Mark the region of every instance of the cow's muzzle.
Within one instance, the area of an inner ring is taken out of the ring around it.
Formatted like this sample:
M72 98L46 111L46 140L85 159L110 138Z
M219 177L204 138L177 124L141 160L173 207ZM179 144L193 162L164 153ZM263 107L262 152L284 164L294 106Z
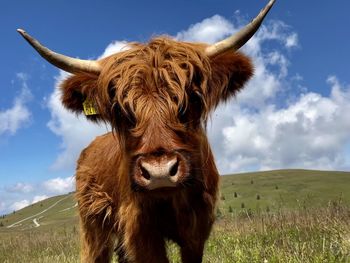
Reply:
M184 180L185 175L187 170L187 166L185 158L182 154L176 153L164 153L160 154L152 154L144 156L140 156L136 161L135 165L134 180L136 184L150 190L167 187L175 187Z

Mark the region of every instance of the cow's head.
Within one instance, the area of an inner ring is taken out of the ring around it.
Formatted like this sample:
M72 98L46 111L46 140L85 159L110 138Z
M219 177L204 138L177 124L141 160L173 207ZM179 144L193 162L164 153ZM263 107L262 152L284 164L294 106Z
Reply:
M76 113L82 113L84 103L92 105L92 114L86 117L93 121L102 121L110 123L118 138L119 146L128 157L128 172L136 189L153 189L177 186L184 183L197 174L209 151L204 130L205 123L208 115L220 102L225 101L236 93L252 75L252 66L249 59L236 51L254 35L275 0L271 0L255 19L239 32L229 38L212 45L178 42L165 37L156 38L145 44L130 44L129 49L100 60L94 61L81 60L58 54L46 48L22 30L18 30L26 40L48 61L58 67L73 74L61 83L62 93L62 101L65 107Z

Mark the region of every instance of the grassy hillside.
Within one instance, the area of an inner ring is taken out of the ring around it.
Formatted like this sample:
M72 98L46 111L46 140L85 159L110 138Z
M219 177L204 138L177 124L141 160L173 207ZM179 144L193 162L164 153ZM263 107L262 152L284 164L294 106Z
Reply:
M14 212L7 215L3 218L0 218L0 222L4 226L0 228L0 231L25 230L31 229L35 227L33 220L36 219L42 229L43 228L54 225L57 226L69 223L76 220L77 215L76 202L74 198L74 194L67 194L65 195L55 196L31 205L20 210Z
M277 170L275 171L261 172L226 175L221 177L221 193L219 205L220 213L224 215L230 213L238 213L242 210L263 211L274 211L282 209L287 210L308 207L325 207L329 202L341 200L344 204L350 205L350 172L336 172L320 171L298 170ZM52 225L62 225L71 223L77 221L77 215L76 202L74 199L74 194L68 194L54 197L47 199L10 214L0 220L5 227L0 227L0 231L17 229L22 230L33 228L36 226L32 220L36 218L41 227L46 227ZM7 227L26 218L28 219L8 229ZM36 215L46 209L47 211L41 214Z
M336 263L341 262L350 263L350 172L328 172L297 170L281 170L276 171L240 174L223 176L221 182L221 196L217 214L218 219L210 238L207 243L203 262L213 263L232 262L244 263L259 262L300 262L304 263L319 262ZM76 204L73 193L50 198L10 214L0 220L3 225L0 229L0 262L8 263L17 262L56 262L69 263L78 262L79 250L78 225ZM168 250L171 263L180 262L179 252L177 247L173 244L169 244Z
M338 201L339 199L346 204L350 204L350 172L308 171L310 170L278 170L274 171L249 173L231 175L222 177L221 198L222 199L221 206L224 212L229 210L234 212L243 208L248 209L266 211L275 211L281 209L291 209L307 207L324 207L331 201ZM229 209L230 205L232 209Z

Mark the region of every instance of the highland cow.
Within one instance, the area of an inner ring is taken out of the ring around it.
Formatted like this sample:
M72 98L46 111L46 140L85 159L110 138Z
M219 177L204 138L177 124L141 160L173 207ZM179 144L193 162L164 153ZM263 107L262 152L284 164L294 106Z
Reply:
M112 132L98 137L81 153L76 170L76 197L78 201L81 229L81 263L110 262L114 250L118 256L119 262L168 262L166 251L166 240L170 240L179 245L183 262L191 263L202 262L203 250L215 218L214 212L218 193L219 176L207 138L205 129L208 116L218 105L236 94L253 74L253 68L250 59L236 51L253 36L275 1L271 0L255 19L235 35L212 45L174 41L168 37L158 37L145 44L131 43L129 49L99 60L81 60L56 53L43 46L23 30L18 30L27 41L50 63L72 74L60 84L63 105L68 109L79 114L85 111L86 117L92 121L110 123Z

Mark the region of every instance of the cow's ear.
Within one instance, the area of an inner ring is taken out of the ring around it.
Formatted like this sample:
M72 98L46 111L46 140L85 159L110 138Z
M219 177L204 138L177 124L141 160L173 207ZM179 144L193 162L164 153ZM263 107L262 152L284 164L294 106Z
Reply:
M82 114L86 116L88 120L97 121L107 121L103 113L107 110L101 108L101 96L98 91L98 76L89 75L81 74L77 74L70 76L61 83L60 86L62 93L61 99L64 107L73 112L77 114Z
M227 52L210 59L212 72L211 77L209 81L211 97L211 105L214 109L221 101L226 101L233 96L239 91L243 88L244 84L252 77L253 73L253 66L249 58L242 54L238 52Z

